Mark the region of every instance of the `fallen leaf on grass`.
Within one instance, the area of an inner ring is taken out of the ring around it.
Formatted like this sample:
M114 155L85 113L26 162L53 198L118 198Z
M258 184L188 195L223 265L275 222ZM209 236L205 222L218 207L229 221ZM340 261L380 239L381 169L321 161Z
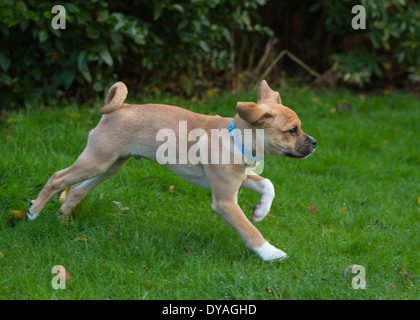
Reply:
M313 205L308 205L310 206L305 206L305 208L308 212L313 213L317 213L319 212L318 207L317 207Z
M154 285L151 283L146 281L144 282L142 283L150 288L152 288Z
M79 237L74 240L75 241L79 241L83 242L87 241L87 238L85 237Z
M64 271L65 275L65 279L66 281L70 281L71 280L71 276L70 275L67 271L67 270L64 269L64 268L63 266ZM60 273L60 269L57 269L57 275L61 274Z
M10 210L9 213L14 217L17 219L22 219L26 217L27 216L27 212L26 211L16 210Z
M420 206L420 194L418 197L418 203Z
M279 217L275 216L270 213L269 214L268 212L267 217L278 219L281 219Z
M14 227L16 223L17 223L19 219L23 219L27 217L27 213L26 211L16 210L9 210L9 212L11 215L12 216L11 219L7 220L6 222L10 227Z
M68 187L61 193L59 197L59 201L60 203L64 203L68 196L69 192L71 188L72 187ZM72 211L73 216L76 217L79 215L78 210L79 205L77 205Z
M63 203L66 199L70 190L71 187L66 188L60 195L59 198L60 203Z
M344 214L348 214L349 213L349 209L345 207L343 208L341 208L341 210Z

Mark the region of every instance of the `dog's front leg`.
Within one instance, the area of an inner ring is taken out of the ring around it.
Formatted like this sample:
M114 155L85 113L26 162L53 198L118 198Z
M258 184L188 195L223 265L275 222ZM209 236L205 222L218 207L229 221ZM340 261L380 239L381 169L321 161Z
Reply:
M208 176L208 179L211 187L213 199L212 208L231 226L235 229L248 247L253 250L264 260L281 260L287 257L286 253L281 250L276 248L267 242L256 227L248 220L237 203L237 194L243 178L235 175L233 171L226 172L222 169L212 173L210 180Z
M249 189L254 191L258 193L261 197L259 202L254 206L254 210L252 215L252 219L254 222L258 222L262 220L268 214L272 204L275 194L273 185L270 180L262 177L252 172L247 175L246 179L242 183L241 188Z

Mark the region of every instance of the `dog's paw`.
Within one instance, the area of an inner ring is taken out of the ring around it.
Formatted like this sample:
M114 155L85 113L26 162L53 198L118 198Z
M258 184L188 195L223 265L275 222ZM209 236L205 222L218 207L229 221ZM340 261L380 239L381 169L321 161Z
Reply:
M254 210L251 219L255 222L259 222L266 217L269 212L271 206L269 203L260 201L254 206Z
M31 208L33 204L34 200L33 200L31 201L30 202L27 214L27 216L29 220L33 220L37 218L38 214L31 211Z
M270 243L266 242L260 247L253 250L265 261L271 261L275 260L282 261L288 258L287 254L283 251L273 246Z
M29 220L33 220L37 218L38 214L32 213L30 210L30 208L27 213L27 216Z
M58 217L59 222L65 225L67 225L70 219L71 215L71 209L66 207L63 205L56 213L57 219Z

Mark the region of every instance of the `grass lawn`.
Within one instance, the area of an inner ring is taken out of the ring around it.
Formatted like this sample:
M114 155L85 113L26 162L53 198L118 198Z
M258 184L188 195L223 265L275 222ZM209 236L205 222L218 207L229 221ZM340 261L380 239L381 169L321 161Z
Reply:
M60 206L58 196L54 197L35 221L21 220L13 229L4 222L10 218L9 210L27 210L29 200L36 198L42 186L53 173L72 164L85 147L88 133L101 118L96 113L101 106L60 106L4 113L0 121L0 299L420 299L419 281L420 275L420 146L420 101L414 95L395 93L389 95L375 94L357 94L347 91L333 91L318 93L303 89L282 93L283 103L296 111L303 123L303 130L317 140L317 151L307 159L271 158L266 160L263 175L271 180L275 186L276 196L269 216L256 225L272 244L287 252L290 258L284 262L264 262L254 253L247 249L239 237L211 208L211 192L187 183L165 168L146 160L130 160L124 170L105 182L87 196L77 209L78 216L67 225L61 225L54 214ZM178 105L201 113L234 116L236 101L256 101L256 93L239 97L223 94L205 103L183 101L178 98L158 97L143 102L159 102ZM54 290L50 284L54 276L51 271L54 265L64 265L72 279L65 290ZM241 190L238 197L240 205L249 218L259 197L250 190ZM354 264L364 266L366 274L366 289L352 289L352 278L357 275L345 269Z

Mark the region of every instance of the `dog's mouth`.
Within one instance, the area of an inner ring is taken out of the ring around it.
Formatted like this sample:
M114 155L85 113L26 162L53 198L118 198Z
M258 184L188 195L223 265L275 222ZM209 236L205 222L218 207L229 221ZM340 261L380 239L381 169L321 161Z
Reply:
M315 147L305 146L301 146L294 152L288 151L284 152L284 154L286 157L295 158L305 158L312 154L315 150L316 149Z
M287 150L284 151L285 156L293 158L305 158L307 157L315 151L316 147L316 140L313 138L307 135L305 135L306 137L305 141L302 143L297 142L295 148L296 146L296 150L293 151Z

